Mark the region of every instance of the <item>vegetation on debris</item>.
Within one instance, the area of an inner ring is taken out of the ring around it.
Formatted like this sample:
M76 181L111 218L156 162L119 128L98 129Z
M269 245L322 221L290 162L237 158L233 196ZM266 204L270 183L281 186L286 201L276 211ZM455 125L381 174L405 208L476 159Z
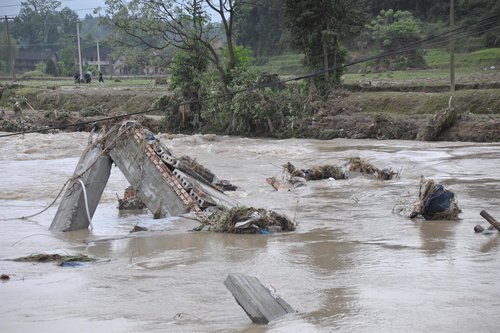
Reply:
M201 225L193 230L198 231L205 229L211 231L229 233L263 233L287 231L295 231L297 224L285 216L275 212L264 209L258 209L251 207L236 207L229 209L221 209L211 214L204 220L200 221Z
M50 254L41 253L37 254L32 254L28 256L16 258L14 261L21 262L36 262L40 263L53 262L57 262L58 266L62 266L67 263L78 262L92 262L96 260L96 259L87 256L82 254L80 255L70 255Z
M294 182L294 178L303 178L308 181L313 180L317 180L333 178L337 180L342 179L347 179L350 177L349 173L352 172L368 175L380 180L389 180L398 175L398 173L389 168L379 169L367 161L359 157L349 158L349 160L341 166L331 165L325 165L304 169L297 169L292 163L288 162L283 166L285 172L287 172L290 177L290 181Z

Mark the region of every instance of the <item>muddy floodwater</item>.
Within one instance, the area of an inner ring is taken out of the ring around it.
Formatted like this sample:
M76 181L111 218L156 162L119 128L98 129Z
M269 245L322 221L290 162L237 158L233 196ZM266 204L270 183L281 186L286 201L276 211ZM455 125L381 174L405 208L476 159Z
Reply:
M59 203L39 215L25 220L17 218L38 212L50 204L74 169L87 141L88 133L34 134L0 139L0 274L9 274L10 280L0 282L0 332L381 332L500 332L500 233L474 234L475 224L489 225L478 213L483 209L500 220L500 144L471 143L352 140L277 140L203 136L158 137L176 155L189 155L241 189L229 195L243 205L272 209L299 221L296 232L265 235L239 235L189 231L198 223L172 218L154 220L151 213L119 214L116 195L122 195L128 184L116 166L93 219L93 230L58 234L47 231ZM266 176L282 177L281 165L289 161L299 167L344 163L348 158L358 155L380 168L390 167L400 172L400 178L385 182L362 177L345 180L326 180L311 182L300 188L276 191L265 182ZM264 326L254 325L222 283L231 272L252 275L274 288L298 312ZM439 181L455 193L462 212L460 221L442 221L408 220L399 210L417 198L421 175ZM23 263L6 260L39 252L68 254L83 253L99 260L74 267L60 267L52 263ZM128 235L135 224L149 228L150 232Z

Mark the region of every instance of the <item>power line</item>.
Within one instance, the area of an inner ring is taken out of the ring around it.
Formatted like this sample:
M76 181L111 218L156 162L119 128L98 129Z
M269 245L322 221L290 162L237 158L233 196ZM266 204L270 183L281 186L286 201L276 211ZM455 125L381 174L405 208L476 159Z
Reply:
M230 92L209 97L196 99L188 101L176 103L169 106L172 108L195 103L203 102L235 95L241 93L274 86L285 84L290 82L303 80L322 75L327 71L331 72L338 69L355 65L364 62L404 53L421 48L426 45L433 45L425 43L429 41L436 40L441 44L443 36L447 36L448 42L452 36L459 40L470 36L470 33L477 33L475 32L470 32L461 36L455 32L470 28L468 27L475 26L481 27L484 22L498 23L500 15L496 15L475 23L424 39L399 48L368 57L362 58L346 64L342 64L319 71L304 75L284 80L280 80L272 83L260 84ZM32 133L37 133L68 128L68 127L79 126L119 119L153 112L162 110L157 108L121 115L101 118L96 120L79 122L78 123L46 128L0 135L0 138L20 135ZM488 28L488 30L498 29L500 26Z

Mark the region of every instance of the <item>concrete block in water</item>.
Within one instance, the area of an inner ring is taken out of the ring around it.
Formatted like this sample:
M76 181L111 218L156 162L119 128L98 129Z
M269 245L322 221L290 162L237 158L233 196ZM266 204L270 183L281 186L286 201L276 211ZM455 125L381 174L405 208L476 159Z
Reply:
M290 305L278 296L273 296L269 290L255 277L251 276L238 275L230 274L224 282L224 284L231 292L237 302L243 309L254 323L261 324L266 324L273 320L277 319L289 313L294 313L295 311Z
M55 231L70 231L88 228L90 222L87 215L83 188L78 178L85 184L85 189L90 217L92 218L108 180L110 173L112 162L108 155L102 153L101 147L97 146L89 146L80 159L78 163L73 177L78 177L70 182L56 213L49 229Z
M115 146L110 150L109 154L114 162L116 164L132 186L136 189L137 195L147 207L154 215L159 217L180 215L188 212L193 205L194 201L182 187L177 178L168 168L162 160L150 146L148 150L148 144L133 127L125 130L129 131L129 133L116 142Z

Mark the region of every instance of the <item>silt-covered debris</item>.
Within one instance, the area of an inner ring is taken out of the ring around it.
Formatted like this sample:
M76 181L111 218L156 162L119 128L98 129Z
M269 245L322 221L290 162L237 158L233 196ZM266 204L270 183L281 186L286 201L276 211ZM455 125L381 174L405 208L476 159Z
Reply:
M419 195L419 201L410 216L410 218L414 218L421 214L426 220L458 220L458 216L461 211L458 205L453 192L445 188L443 184L438 184L432 180L426 180L421 179L421 189Z
M296 223L292 221L285 216L269 210L263 209L258 209L251 207L233 207L235 208L217 210L211 214L205 219L200 220L201 225L193 230L198 231L205 229L210 231L232 233L260 233L265 234L275 232L294 231L296 227Z
M355 174L361 174L369 176L379 180L390 180L399 174L390 168L379 169L365 160L358 157L354 157L349 159L347 162L340 166L334 165L325 165L317 166L305 169L297 169L290 161L283 165L284 175L283 179L294 187L296 187L304 185L306 181L312 181L332 178L336 180L350 179ZM282 186L281 182L274 177L268 177L266 180L267 183L277 190Z
M97 260L86 255L70 255L50 254L40 253L38 254L33 254L28 256L16 258L14 261L21 262L36 262L41 263L52 262L56 262L58 266L64 266L72 264L70 263L92 262Z

